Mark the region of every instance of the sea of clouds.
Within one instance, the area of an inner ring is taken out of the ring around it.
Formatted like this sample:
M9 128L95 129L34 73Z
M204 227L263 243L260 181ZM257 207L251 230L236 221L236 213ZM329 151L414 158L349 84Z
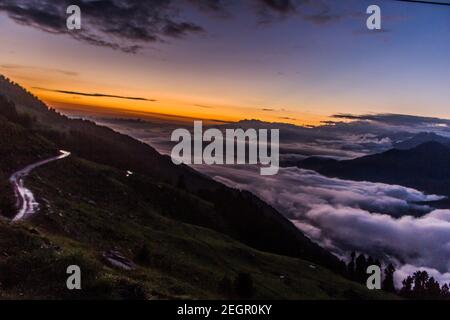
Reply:
M288 218L301 230L312 239L342 258L346 259L351 251L363 252L396 263L400 268L396 275L397 283L414 270L425 268L442 283L450 281L450 210L436 210L424 205L416 205L415 201L428 201L440 199L435 195L426 195L416 190L400 186L377 183L348 181L321 176L315 172L296 168L282 168L278 174L272 177L259 176L257 171L246 168L221 167L221 168L208 167L200 170L228 186L250 191L257 195L277 209ZM413 211L424 213L419 217L403 215Z
M347 259L353 250L396 263L397 269L395 276L396 283L399 287L403 279L417 270L426 270L441 283L450 282L450 210L437 210L423 203L441 199L440 195L427 195L417 190L401 186L367 182L359 182L325 177L313 171L292 167L281 168L278 174L273 176L261 176L257 166L219 166L195 165L195 169L231 187L250 191L274 207L309 237L343 259ZM314 129L285 125L281 125L281 159L300 159L313 155L327 156L337 158L350 158L391 149L392 144L421 131L439 130L439 134L448 135L448 127L442 125L440 120L425 118L412 119L394 116L384 116L383 121L359 120L352 123L339 123ZM99 119L97 123L103 124L148 143L164 154L169 154L171 149L170 132L181 125L153 122L133 122ZM265 127L272 128L277 125L251 121L229 125L241 127Z

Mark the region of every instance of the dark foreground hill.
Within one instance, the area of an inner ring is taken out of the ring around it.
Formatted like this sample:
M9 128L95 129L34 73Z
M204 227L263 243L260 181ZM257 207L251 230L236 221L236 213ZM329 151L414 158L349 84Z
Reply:
M351 160L337 161L338 160L315 158L308 158L296 164L300 167L315 170L324 175L334 177L359 181L368 181L402 185L420 190L429 193L450 196L450 148L438 142L426 142L416 147L406 150L393 149L382 153L367 156Z
M18 86L4 79L0 79L0 141L0 181L3 192L0 201L2 213L6 218L14 215L14 198L7 180L10 174L27 164L54 155L59 148L73 152L69 158L37 169L26 180L41 205L39 212L30 220L16 224L0 218L0 297L51 298L225 298L233 297L278 298L370 298L383 297L382 293L371 293L366 289L339 276L342 264L332 255L312 242L276 211L252 194L228 188L185 166L176 166L149 146L88 121L69 119L48 108L41 102ZM80 265L83 272L84 289L78 293L65 290L66 267L71 264ZM117 267L117 260L125 261L129 268Z

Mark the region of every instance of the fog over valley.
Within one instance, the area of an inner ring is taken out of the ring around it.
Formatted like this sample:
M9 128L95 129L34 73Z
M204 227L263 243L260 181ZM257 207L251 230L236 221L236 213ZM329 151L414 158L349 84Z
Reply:
M258 167L246 165L235 166L209 165L193 165L195 169L231 187L250 191L277 209L309 237L341 258L348 260L351 251L366 253L397 264L396 283L399 287L403 278L413 270L424 268L442 283L450 281L450 210L433 208L433 202L444 199L443 195L429 194L402 186L360 181L353 181L326 177L314 171L290 166L281 169L277 175L266 177L260 176ZM271 124L258 121L242 121L238 123L223 124L221 128L280 128L280 159L282 163L304 159L310 156L319 156L340 159L349 159L388 150L424 131L436 133L441 137L450 136L447 120L396 115L363 116L350 122L338 122L314 128L309 128L280 124ZM171 154L170 132L181 125L166 123L161 125L156 122L108 118L95 118L96 122L132 136L153 146L162 154Z

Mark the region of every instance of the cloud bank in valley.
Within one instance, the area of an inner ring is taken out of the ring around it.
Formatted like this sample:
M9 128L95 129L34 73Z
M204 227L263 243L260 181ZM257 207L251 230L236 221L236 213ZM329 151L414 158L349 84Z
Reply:
M269 203L291 220L294 224L312 239L329 249L339 256L344 257L354 250L397 262L400 265L409 265L417 268L424 267L434 271L436 278L442 281L447 279L450 268L450 210L435 210L425 205L416 205L414 201L427 201L439 199L437 195L426 195L416 190L399 186L376 183L347 181L338 179L327 178L311 171L294 168L283 168L275 177L260 177L249 168L200 167L196 168L229 186L251 191ZM423 213L418 217L407 215L399 216L411 212Z
M311 238L339 256L348 258L350 252L354 250L396 262L399 269L396 274L396 282L398 286L404 277L418 269L426 270L441 282L448 282L450 274L450 210L435 210L423 202L441 199L439 195L426 195L419 191L401 186L377 183L349 181L324 177L316 172L292 167L281 169L277 175L270 177L263 177L258 174L258 168L246 166L207 166L199 165L196 169L231 187L249 190L273 206L289 219L301 230ZM359 154L373 153L391 148L392 144L412 136L418 132L431 130L442 135L448 135L449 131L446 120L427 118L392 115L381 115L349 123L340 123L314 128L307 128L281 124L269 124L260 122L246 121L226 126L257 127L280 126L282 157L305 157L312 154L336 157L349 157ZM169 154L170 146L167 142L171 130L177 126L163 125L156 123L141 123L134 125L130 122L103 119L102 123L135 137L154 146L162 153Z

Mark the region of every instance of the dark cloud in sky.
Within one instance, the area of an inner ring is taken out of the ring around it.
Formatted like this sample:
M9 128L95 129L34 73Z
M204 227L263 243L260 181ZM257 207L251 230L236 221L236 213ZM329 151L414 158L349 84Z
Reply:
M269 23L280 18L284 18L290 16L296 16L302 18L303 20L311 22L317 25L322 25L331 22L339 20L343 17L342 13L337 14L332 12L333 11L330 5L331 1L317 0L256 0L257 4L257 13L259 14L261 23Z
M213 13L221 15L231 15L231 6L244 6L235 10L250 10L266 22L272 21L274 16L281 15L296 15L314 23L321 24L338 19L339 15L330 14L330 9L323 1L297 0L254 0L248 2L217 0L101 0L97 1L81 0L61 0L57 1L49 0L1 0L0 5L0 11L4 12L17 23L39 29L43 31L55 34L66 34L82 42L97 46L107 47L129 53L137 53L146 43L165 42L171 38L181 38L194 34L199 34L207 32L205 27L182 16L183 10L189 7L198 9L202 12ZM69 31L66 27L66 8L71 4L79 5L82 10L82 30Z
M174 5L175 1L161 0L148 0L144 1L130 0L111 0L93 1L81 0L77 1L67 0L56 1L44 0L2 0L0 4L0 11L4 11L17 23L34 27L47 32L58 34L67 34L78 40L94 45L108 47L126 52L134 53L140 49L143 43L150 42L163 42L167 37L178 38L195 33L200 33L204 31L202 27L194 23L179 19L179 9ZM80 5L82 12L82 30L69 32L66 27L66 8L72 4Z
M319 25L328 23L339 20L343 17L340 15L332 14L329 9L325 9L318 13L310 14L303 15L303 18L308 21L310 21L314 23Z
M200 32L204 31L203 28L193 23L189 23L185 22L181 23L177 23L169 22L164 28L164 35L177 38L182 37L187 33L191 33Z
M138 97L134 97L124 96L114 95L99 93L87 93L72 91L63 90L45 89L47 88L34 87L34 89L59 93L63 94L74 95L84 96L95 97L106 97L113 98L130 100L145 101L151 102L155 102L158 100Z
M221 12L227 11L226 10L227 6L231 3L230 2L229 0L188 0L190 3L204 11Z
M281 116L277 118L280 118L278 119L285 120L294 120L294 121L298 119L295 118L283 116Z
M395 125L411 125L441 123L446 123L450 124L450 120L433 117L426 117L409 115L401 114L368 114L364 115L344 114L336 114L331 117L340 119L359 120L366 120Z
M215 107L208 105L198 104L193 105L200 108L209 109L214 109Z
M295 1L289 0L258 0L260 3L264 8L264 9L268 9L281 13L285 14L295 12L296 10L296 6Z

